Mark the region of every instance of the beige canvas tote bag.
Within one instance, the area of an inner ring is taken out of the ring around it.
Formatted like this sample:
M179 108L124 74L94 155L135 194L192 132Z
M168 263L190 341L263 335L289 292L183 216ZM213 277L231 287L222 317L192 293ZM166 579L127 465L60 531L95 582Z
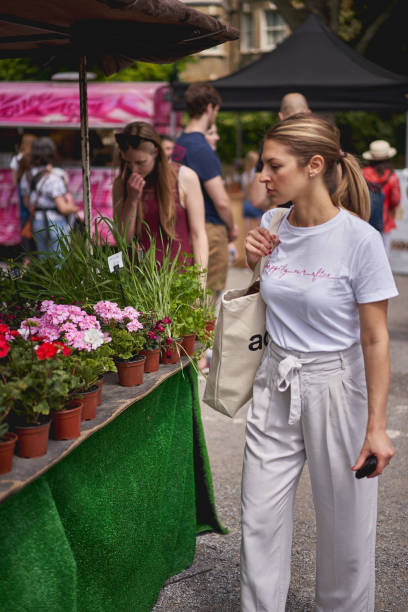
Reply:
M266 333L266 307L260 293L259 284L266 258L261 258L254 270L250 285L247 289L239 289L227 291L222 295L219 314L215 329L213 350L209 372L203 397L203 401L216 410L232 418L236 413L252 396L253 381L265 347ZM271 234L277 233L280 223L289 210L278 208L275 213L268 229Z

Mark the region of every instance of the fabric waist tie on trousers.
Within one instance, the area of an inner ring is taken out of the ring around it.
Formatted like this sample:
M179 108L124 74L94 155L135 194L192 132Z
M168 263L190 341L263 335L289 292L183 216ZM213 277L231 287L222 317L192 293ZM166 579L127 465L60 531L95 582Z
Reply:
M325 372L333 371L345 368L346 364L351 364L361 356L361 345L357 343L346 349L341 351L327 352L308 352L289 351L278 346L270 340L266 349L267 357L271 357L278 362L278 367L277 388L280 392L284 392L290 387L291 398L288 424L292 425L300 421L301 411L300 374L301 370L311 371L321 370L323 363Z

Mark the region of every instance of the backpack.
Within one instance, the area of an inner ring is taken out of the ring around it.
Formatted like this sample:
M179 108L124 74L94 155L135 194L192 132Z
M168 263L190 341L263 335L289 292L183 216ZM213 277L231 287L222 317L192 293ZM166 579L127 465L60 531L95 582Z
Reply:
M371 225L381 233L384 231L383 216L383 212L385 199L385 195L381 188L378 184L372 182L368 182L368 185L370 197L371 212L369 220L370 225Z

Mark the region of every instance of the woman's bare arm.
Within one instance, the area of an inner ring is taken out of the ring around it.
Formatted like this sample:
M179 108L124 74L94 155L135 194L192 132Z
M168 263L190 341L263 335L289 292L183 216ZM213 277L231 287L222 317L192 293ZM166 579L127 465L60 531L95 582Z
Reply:
M375 472L369 477L374 477L382 473L384 469L394 454L394 447L386 432L386 413L390 374L389 341L387 326L387 312L388 300L359 305L359 310L361 334L361 341L364 357L368 399L368 420L365 440L360 455L352 469L357 470L363 465L367 457L372 454L376 455L378 463Z
M205 220L204 201L200 184L198 177L195 171L184 166L180 176L180 186L181 196L187 212L190 232L190 237L193 250L194 260L201 268L206 269L208 264L208 243L205 225Z

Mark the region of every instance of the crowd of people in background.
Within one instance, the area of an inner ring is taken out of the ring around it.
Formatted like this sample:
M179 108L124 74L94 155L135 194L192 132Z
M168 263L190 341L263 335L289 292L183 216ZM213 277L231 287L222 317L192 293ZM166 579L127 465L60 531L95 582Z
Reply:
M173 248L182 252L189 248L195 261L206 262L208 287L217 298L225 287L228 265L236 259L235 242L238 236L238 226L235 222L230 199L217 150L219 139L216 120L222 101L216 90L208 83L194 83L188 89L185 96L188 121L182 133L176 138L167 134L158 134L147 124L132 128L147 130L151 137L149 146L156 147L156 154L145 151L151 162L147 175L143 170L141 176L149 178L142 188L124 185L123 168L131 167L123 158L133 154L134 149L131 145L125 152L116 141L119 153L120 176L116 178L113 193L113 206L121 220L125 218L123 204L118 205L120 185L129 201L130 193L135 198L137 188L143 195L144 205L139 211L137 230L131 225L129 239L136 236L143 247L147 246L146 222L155 236L159 230L172 241L179 234ZM27 133L22 136L18 151L11 159L10 166L14 184L18 192L20 222L22 231L21 244L8 249L0 244L1 258L25 256L36 251L46 252L57 248L57 232L68 233L78 208L73 201L64 170L55 166L56 147L51 139ZM391 161L397 151L384 140L370 142L369 149L361 154L366 165L363 173L369 187L371 203L370 223L382 234L387 253L390 254L392 235L401 198L398 178L392 168ZM273 204L259 178L262 168L262 150L248 150L241 164L242 226L244 235L259 224L262 216ZM282 98L279 114L280 121L293 117L312 114L306 99L301 93L291 92ZM157 181L161 185L159 193L147 197L148 192ZM31 215L33 238L28 237L24 229ZM176 219L177 231L171 230ZM204 213L205 232L201 221ZM132 165L139 173L140 165ZM128 134L128 125L122 133ZM164 157L169 161L164 166Z

